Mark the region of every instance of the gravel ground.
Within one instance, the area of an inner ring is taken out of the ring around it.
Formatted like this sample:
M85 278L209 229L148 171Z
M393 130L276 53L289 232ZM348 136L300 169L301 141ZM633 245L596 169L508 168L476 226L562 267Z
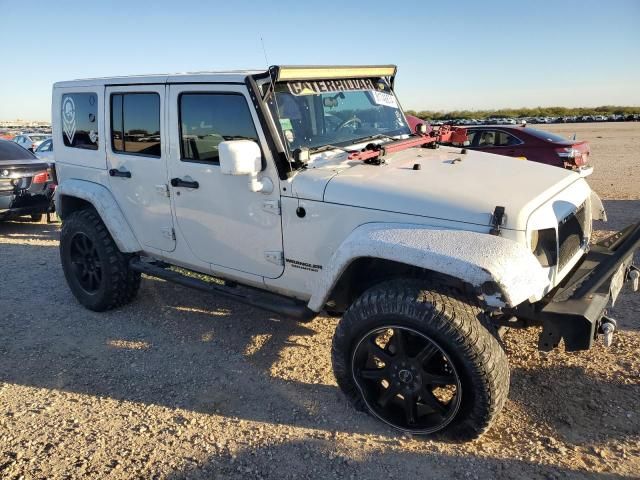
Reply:
M492 429L478 441L464 444L404 437L351 408L334 383L330 366L329 350L336 319L320 318L307 325L297 324L245 306L154 279L145 279L138 299L126 308L100 315L79 307L65 284L58 257L59 226L13 222L0 225L0 294L0 478L410 478L415 477L556 479L637 477L640 470L640 318L640 297L625 290L612 313L622 327L610 349L598 345L589 352L541 354L535 349L537 330L508 332L505 339L512 369L511 392L506 408ZM640 165L634 149L640 142L640 124L617 124L550 126L553 130L591 140L595 170L590 182L606 200L610 224L598 225L599 235L640 218Z

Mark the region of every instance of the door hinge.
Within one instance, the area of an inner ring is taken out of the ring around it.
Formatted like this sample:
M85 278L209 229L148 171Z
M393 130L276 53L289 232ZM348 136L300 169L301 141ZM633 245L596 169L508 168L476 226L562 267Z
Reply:
M280 265L280 266L284 265L284 255L282 251L266 251L264 254L265 258L267 261L276 265Z
M167 239L175 241L176 240L175 231L172 227L166 227L161 229L163 237L167 238Z
M170 197L170 193L169 186L166 184L160 184L162 185L157 185L155 186L157 193L158 193L163 196Z
M263 204L262 209L266 212L276 215L281 215L281 211L280 202L279 200L267 200L263 202Z

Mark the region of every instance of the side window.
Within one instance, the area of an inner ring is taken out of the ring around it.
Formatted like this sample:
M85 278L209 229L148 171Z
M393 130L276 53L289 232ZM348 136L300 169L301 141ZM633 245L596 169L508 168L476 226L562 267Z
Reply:
M478 147L491 147L495 146L495 142L496 132L489 130L485 131L479 132L480 137L479 138Z
M496 139L495 146L510 146L519 144L520 142L516 137L506 132L498 131L496 134Z
M66 147L94 150L98 150L98 114L97 95L94 93L71 93L62 95L62 109L61 113L63 142Z
M41 152L47 152L52 151L52 141L50 140L45 140L36 150L36 151Z
M221 141L239 139L249 139L257 142L258 138L248 105L243 95L235 94L182 93L179 98L180 131L181 145L181 160L186 161L201 161L215 163L219 162L218 145Z
M114 152L159 157L161 156L160 118L160 96L156 93L124 93L111 95L111 134L112 148Z

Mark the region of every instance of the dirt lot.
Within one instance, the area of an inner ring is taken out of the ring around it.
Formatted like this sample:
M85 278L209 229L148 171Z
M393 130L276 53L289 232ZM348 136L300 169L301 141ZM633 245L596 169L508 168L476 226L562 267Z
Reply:
M609 350L599 345L589 352L540 354L535 348L537 331L509 331L505 337L512 370L510 399L497 423L482 439L466 445L403 437L368 417L353 411L335 385L330 368L329 347L336 319L320 318L307 326L279 319L263 312L157 280L145 279L138 299L126 308L100 315L80 308L65 285L58 257L58 226L11 223L0 225L0 462L1 478L424 478L512 478L541 479L638 477L640 470L640 296L624 292L612 313L622 329ZM598 228L615 229L640 218L640 123L551 126L552 130L590 140L595 171L590 183L606 200L611 222Z

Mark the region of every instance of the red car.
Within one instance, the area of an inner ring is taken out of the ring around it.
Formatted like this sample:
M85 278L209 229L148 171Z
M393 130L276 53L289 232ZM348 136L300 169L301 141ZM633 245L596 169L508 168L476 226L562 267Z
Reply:
M516 157L560 167L573 169L584 167L588 162L590 151L588 142L571 140L549 132L522 125L518 126L473 126L465 127L467 134L467 140L462 144L456 143L452 145L495 154ZM405 115L411 131L415 131L417 125L426 122L415 116Z
M588 141L569 140L556 134L522 125L523 126L476 126L466 127L467 133L467 140L462 146L470 149L507 156L517 157L541 163L567 168L576 169L587 165L590 152Z
M426 134L427 133L432 130L428 122L412 115L405 114L406 119L411 132L415 132L418 124L424 124L428 126Z

